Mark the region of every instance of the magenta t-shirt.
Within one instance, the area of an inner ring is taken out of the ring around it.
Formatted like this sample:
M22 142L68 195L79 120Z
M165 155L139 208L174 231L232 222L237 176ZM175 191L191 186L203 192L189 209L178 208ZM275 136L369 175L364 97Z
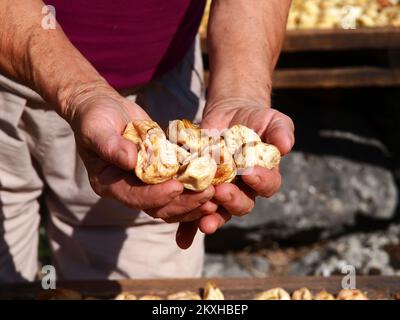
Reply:
M71 41L107 80L112 86L118 89L128 88L147 83L152 79L165 73L175 67L184 56L192 44L196 34L201 19L205 4L205 0L45 0L46 4L55 6L56 18Z

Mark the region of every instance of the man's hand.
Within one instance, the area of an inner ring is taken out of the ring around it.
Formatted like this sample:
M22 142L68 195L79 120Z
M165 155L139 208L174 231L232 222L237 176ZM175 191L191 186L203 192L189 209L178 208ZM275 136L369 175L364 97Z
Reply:
M142 209L153 217L170 222L194 220L205 214L214 212L217 206L207 201L215 194L212 187L201 193L184 192L182 183L172 180L159 185L147 186L138 181L132 172L136 161L136 150L134 145L120 136L126 125L130 120L148 118L147 114L138 106L123 98L114 90L108 84L67 38L59 24L53 31L41 28L42 10L45 4L40 0L0 0L0 72L28 86L41 95L72 127L80 154L88 171L90 182L95 192L101 196L112 197L135 209ZM182 225L177 236L177 243L182 247L190 246L196 231L188 225Z
M267 1L249 0L212 0L208 29L207 44L209 56L210 75L207 100L202 127L224 129L239 123L255 130L263 140L277 146L282 154L286 154L292 147L294 141L292 121L286 116L270 108L270 98L272 87L272 75L282 47L291 0L271 0ZM216 214L203 217L198 222L199 229L206 233L212 233L233 215L243 215L252 210L256 195L270 196L276 192L279 188L281 180L278 169L270 170L255 167L251 175L243 176L241 183L236 185L231 183L221 185L216 187L213 201L219 206Z
M230 127L236 124L242 124L256 131L264 142L271 143L278 147L282 155L287 154L291 149L294 143L294 126L292 120L287 116L267 106L260 105L244 99L229 99L206 107L202 124L202 128L207 129L217 129L221 131ZM279 190L281 179L278 168L271 170L259 167L255 167L249 175L241 175L241 184L226 183L215 187L215 193L213 201L220 206L216 213L200 218L199 229L206 233L213 233L227 221L234 215L240 216L248 213L252 210L256 196L270 197Z
M135 177L133 171L136 164L136 148L134 144L121 136L126 124L133 119L149 119L148 115L137 105L111 92L106 95L100 94L92 96L90 92L73 99L65 115L74 132L79 152L87 169L91 185L95 192L101 196L113 198L134 209L143 210L154 218L159 218L169 223L176 222L186 222L196 220L206 214L214 213L218 207L208 201L214 196L214 188L210 187L201 193L197 193L183 190L183 186L180 182L172 180L156 185L145 185ZM189 247L197 230L193 230L187 223L180 227L177 237L177 242L180 247L185 248Z

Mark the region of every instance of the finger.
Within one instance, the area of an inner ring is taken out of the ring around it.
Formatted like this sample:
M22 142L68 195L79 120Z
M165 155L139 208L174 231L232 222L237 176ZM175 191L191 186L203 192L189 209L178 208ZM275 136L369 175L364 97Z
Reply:
M188 222L183 222L179 224L178 229L176 235L176 242L178 246L182 249L188 249L191 245L192 244L195 237L198 229L198 225L199 221L195 220L196 221Z
M270 123L268 125L264 134L264 140L268 143L275 145L278 148L282 155L289 153L293 146L295 141L294 132L294 126L293 122L291 118L279 112L276 112L271 119Z
M186 190L175 198L171 202L164 206L157 207L149 211L149 214L155 217L165 220L185 214L186 214L198 208L204 204L208 201L213 197L215 191L212 185L205 190L201 192L195 192Z
M100 174L89 177L92 187L100 196L111 197L117 199L127 206L132 208L144 210L164 206L166 205L178 196L183 192L183 185L179 182L174 180L170 180L160 184L152 185L146 185L139 181L132 173L128 173L114 166L107 166Z
M274 194L280 189L281 183L281 176L278 168L276 168L269 170L265 168L259 167L255 167L251 169L251 174L245 174L241 176L242 181L255 191L259 195L263 197L270 197Z
M200 231L206 234L213 234L227 222L232 218L232 216L227 210L223 208L219 208L218 210L219 211L212 214L205 216L202 217L199 222L199 227Z
M240 216L248 213L254 208L255 194L250 194L241 189L234 184L230 183L226 183L215 187L214 201L218 204L223 206L229 213Z
M208 201L199 207L185 214L176 216L172 216L171 218L164 219L167 223L186 222L197 220L203 216L206 215L216 212L219 206L211 201Z

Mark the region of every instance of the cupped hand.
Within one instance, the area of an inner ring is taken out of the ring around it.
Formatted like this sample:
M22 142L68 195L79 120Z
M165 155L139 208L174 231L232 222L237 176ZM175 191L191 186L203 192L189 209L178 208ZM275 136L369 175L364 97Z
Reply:
M136 104L118 95L90 95L86 96L71 104L66 119L70 124L74 132L78 150L87 170L90 183L94 191L100 196L113 198L121 202L128 207L143 211L155 218L160 218L169 223L176 222L186 222L196 220L206 214L215 212L216 207L207 202L214 196L214 188L210 187L201 193L197 193L184 190L180 182L171 180L155 185L146 185L137 179L133 173L136 163L137 151L134 144L121 136L126 124L133 119L149 119L147 113ZM180 230L177 240L178 245L185 248L191 245L193 238L190 226L185 224Z
M261 105L245 99L229 99L206 107L201 125L202 129L216 129L220 132L236 124L242 124L256 131L263 141L275 145L283 155L287 154L291 149L294 143L294 125L291 119L282 113L265 105ZM216 186L213 201L218 207L217 211L201 218L198 222L198 226L202 232L209 234L213 233L234 215L239 216L245 215L253 209L256 196L269 197L276 193L279 189L281 184L281 177L278 168L270 170L260 167L256 167L251 169L251 174L245 174L241 176L241 181L235 184L231 183L227 183Z

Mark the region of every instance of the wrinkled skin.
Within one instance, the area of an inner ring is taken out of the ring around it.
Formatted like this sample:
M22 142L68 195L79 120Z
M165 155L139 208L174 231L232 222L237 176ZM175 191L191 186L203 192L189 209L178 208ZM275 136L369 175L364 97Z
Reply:
M216 212L216 204L206 204L214 196L214 190L212 186L203 191L198 193L184 190L182 183L172 180L156 185L145 185L132 174L136 164L137 152L135 145L130 141L121 136L127 123L134 119L149 119L148 115L138 106L127 100L116 95L114 98L100 96L80 97L72 102L73 107L68 114L68 120L74 132L78 150L88 172L90 184L96 193L103 197L109 197L118 200L128 207L144 211L152 217L162 219L168 223L177 222L183 222L197 220L205 214ZM179 246L186 247L188 241L184 235L176 238Z
M180 222L176 237L178 245L182 248L189 248L198 229L207 234L213 233L234 215L240 216L249 213L254 205L256 195L267 197L272 196L280 187L280 177L278 169L269 170L262 168L255 168L252 175L242 176L242 184L225 183L215 187L211 186L202 192L197 193L185 190L180 182L171 180L155 185L146 185L139 181L131 172L135 168L137 153L135 145L121 136L128 122L135 119L149 119L149 117L140 107L124 98L99 95L100 96L80 97L71 104L75 107L68 111L68 120L74 132L79 152L87 169L91 185L96 193L104 197L109 197L119 200L128 207L143 210L154 218L160 218L169 223ZM201 127L222 130L239 123L254 129L265 142L276 145L283 155L289 152L294 142L293 123L288 117L273 109L253 105L247 101L239 100L225 100L219 104L207 105Z

